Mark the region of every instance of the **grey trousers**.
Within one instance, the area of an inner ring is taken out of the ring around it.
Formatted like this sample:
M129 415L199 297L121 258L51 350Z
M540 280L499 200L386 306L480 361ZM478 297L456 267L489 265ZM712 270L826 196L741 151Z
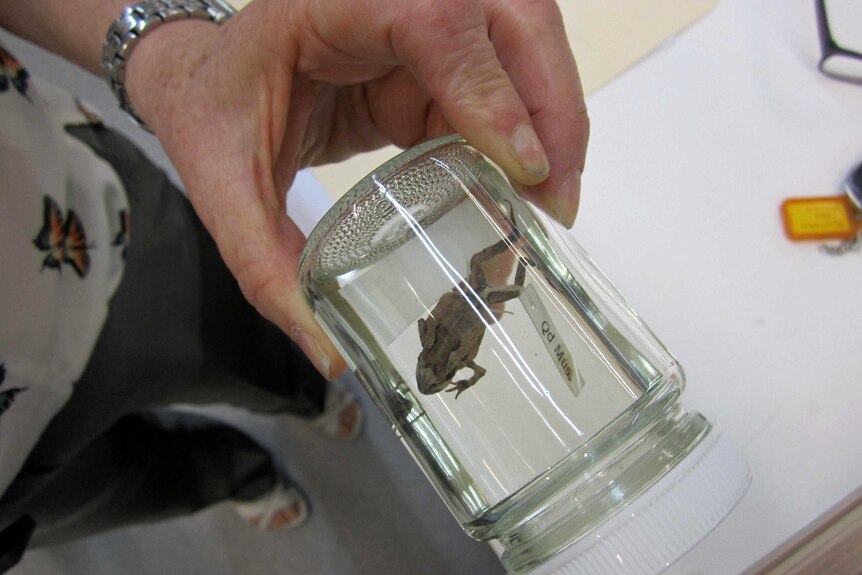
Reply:
M66 131L89 145L115 168L126 187L131 207L131 233L123 281L111 301L109 316L85 371L76 385L70 400L51 422L15 480L0 500L0 530L25 516L35 519L34 543L43 544L65 541L111 528L185 514L226 499L252 499L270 489L278 473L269 454L246 435L222 424L189 414L167 418L157 413L175 402L202 404L226 402L262 413L288 413L311 417L322 413L326 383L291 340L248 305L185 197L125 138L101 126L73 126ZM0 558L4 551L0 532Z

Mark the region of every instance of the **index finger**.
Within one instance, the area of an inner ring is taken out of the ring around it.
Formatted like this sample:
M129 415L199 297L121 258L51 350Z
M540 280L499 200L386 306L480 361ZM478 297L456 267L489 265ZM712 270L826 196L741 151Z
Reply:
M435 2L403 2L398 5L401 11L393 20L390 35L392 48L399 61L403 63L436 102L450 125L471 143L494 160L515 180L524 185L536 185L548 176L549 169L547 155L537 135L524 101L503 66L489 37L489 25L483 8L477 0L443 0Z
M549 158L550 172L547 179L526 189L526 195L569 228L573 224L579 204L581 177L585 164L590 125L582 87L559 7L553 0L518 2L507 0L483 0L488 21L490 39L496 49L497 55L526 107L533 124Z

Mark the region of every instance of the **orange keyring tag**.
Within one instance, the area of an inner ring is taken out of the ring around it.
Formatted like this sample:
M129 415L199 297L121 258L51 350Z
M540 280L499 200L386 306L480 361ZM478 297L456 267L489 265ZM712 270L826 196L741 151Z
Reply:
M791 198L784 201L781 205L781 215L785 233L791 241L851 240L858 236L862 222L859 211L846 195L839 196Z

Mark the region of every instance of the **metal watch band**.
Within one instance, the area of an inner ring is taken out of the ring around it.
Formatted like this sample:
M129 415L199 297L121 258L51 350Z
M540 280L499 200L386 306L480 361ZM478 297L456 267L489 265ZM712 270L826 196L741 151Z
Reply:
M220 24L234 14L235 10L228 4L220 0L144 0L126 8L109 29L102 49L101 60L103 74L119 103L121 109L127 113L134 123L144 129L149 130L142 120L137 116L125 90L125 79L126 63L139 40L144 36L164 23L191 18L207 20Z

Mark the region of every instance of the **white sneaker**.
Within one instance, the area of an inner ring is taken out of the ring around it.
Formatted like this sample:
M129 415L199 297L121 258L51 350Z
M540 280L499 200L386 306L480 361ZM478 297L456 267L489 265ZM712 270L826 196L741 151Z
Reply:
M307 521L310 515L310 506L305 496L294 486L286 487L280 479L272 490L255 500L247 502L233 502L234 511L252 526L263 531L277 532L291 530L299 527Z
M351 390L342 383L330 382L327 388L324 410L322 414L312 421L312 425L327 435L338 439L351 440L357 437L361 431L363 423L363 414L358 400Z

